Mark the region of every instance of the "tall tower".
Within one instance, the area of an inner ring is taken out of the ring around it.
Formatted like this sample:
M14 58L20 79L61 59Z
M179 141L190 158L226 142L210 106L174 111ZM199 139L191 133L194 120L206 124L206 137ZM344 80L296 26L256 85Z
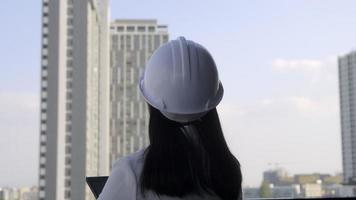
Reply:
M58 200L71 199L75 200L94 199L85 182L85 176L106 175L109 169L108 145L109 135L109 62L108 58L109 48L108 0L43 0L42 13L42 42L41 75L41 102L40 143L39 184L39 200Z
M339 75L339 81L340 101L341 121L342 143L343 169L344 183L351 184L356 184L356 53L355 51L338 58Z
M143 71L146 62L155 49L156 49L162 44L168 41L168 29L166 25L158 25L156 20L117 20L111 23L110 31L111 35L111 98L110 96L111 106L110 135L111 139L111 154L110 158L111 164L117 159L144 147L148 145L148 112L146 103L140 95L138 87L138 80Z

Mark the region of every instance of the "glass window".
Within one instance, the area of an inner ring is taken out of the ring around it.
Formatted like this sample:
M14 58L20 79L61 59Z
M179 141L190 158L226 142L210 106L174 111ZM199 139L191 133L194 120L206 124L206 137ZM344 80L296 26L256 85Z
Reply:
M153 26L149 26L148 29L149 32L154 32L155 31L155 27Z
M48 45L48 38L47 37L43 37L42 42L43 44ZM42 34L45 35L47 34Z
M48 24L49 20L48 16L44 16L42 19L44 24Z
M163 43L168 42L168 35L163 35Z
M67 8L68 15L73 15L74 14L74 10L73 7L68 7L68 10Z
M69 25L73 25L74 23L74 21L72 17L69 17L67 20L67 24Z
M124 31L124 27L122 26L118 26L117 29L118 32L120 32Z
M145 32L146 31L146 27L144 26L138 26L137 28L138 32Z
M128 26L127 29L128 32L134 32L135 31L135 27L133 26Z

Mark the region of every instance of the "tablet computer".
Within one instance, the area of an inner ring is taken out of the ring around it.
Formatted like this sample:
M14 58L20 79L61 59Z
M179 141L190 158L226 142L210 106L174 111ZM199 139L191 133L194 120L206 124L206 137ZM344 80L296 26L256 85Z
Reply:
M99 176L97 177L86 177L86 181L88 185L95 197L97 199L102 191L108 178L108 176Z

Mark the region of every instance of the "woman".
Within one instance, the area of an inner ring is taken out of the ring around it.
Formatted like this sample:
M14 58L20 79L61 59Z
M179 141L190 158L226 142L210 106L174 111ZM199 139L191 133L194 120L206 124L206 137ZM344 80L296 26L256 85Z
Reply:
M209 53L205 48L198 44L180 37L163 45L155 51L149 60L139 84L141 93L148 104L150 117L149 122L149 146L145 149L119 159L114 165L110 176L99 198L101 200L171 200L175 199L200 200L206 199L217 200L234 200L241 199L241 184L242 178L239 163L229 150L223 135L216 108L223 96L223 90L214 61Z

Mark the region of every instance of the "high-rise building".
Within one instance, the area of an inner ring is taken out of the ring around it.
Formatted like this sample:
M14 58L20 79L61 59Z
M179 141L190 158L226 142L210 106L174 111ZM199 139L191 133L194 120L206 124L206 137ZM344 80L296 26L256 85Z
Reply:
M69 199L80 200L94 199L85 182L85 176L107 175L109 168L108 144L109 138L109 93L110 89L109 80L109 35L108 0L43 0L42 7L42 47L41 70L41 103L39 179L39 200L65 200Z
M140 95L138 87L138 80L143 71L146 62L155 49L156 49L162 44L168 41L168 33L166 25L158 25L156 20L117 20L111 23L110 31L111 35L111 93L110 97L111 105L110 133L111 141L111 154L110 159L111 163L118 158L126 155L146 146L148 143L148 112L146 103Z
M342 142L343 178L344 183L352 184L356 184L356 50L346 55L339 57L338 62L339 80L340 102L341 130Z
M284 180L288 177L288 175L287 171L281 168L277 168L277 169L265 171L263 173L263 181L264 181L270 184L279 185L285 185L283 184Z

